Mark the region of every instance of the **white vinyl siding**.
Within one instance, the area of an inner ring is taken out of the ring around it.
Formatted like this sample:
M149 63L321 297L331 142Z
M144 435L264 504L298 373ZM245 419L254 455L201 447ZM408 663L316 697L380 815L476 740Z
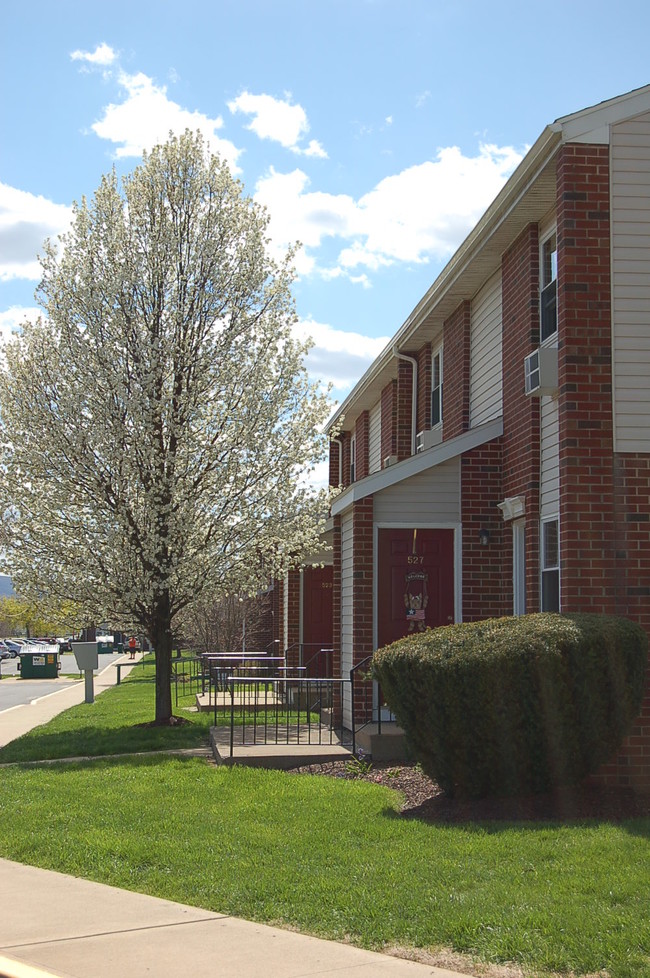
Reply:
M369 417L369 474L382 470L381 469L381 400L370 410Z
M552 397L542 396L540 407L541 443L540 474L540 515L543 520L556 515L559 511L559 442L558 401Z
M379 492L374 495L374 519L376 523L395 525L406 523L413 526L424 523L456 523L460 521L460 476L459 459L455 458Z
M472 302L470 341L470 425L473 427L502 416L502 298L501 271L491 277Z
M650 113L633 119L613 126L611 140L611 189L613 287L612 291L615 452L650 452L650 320Z

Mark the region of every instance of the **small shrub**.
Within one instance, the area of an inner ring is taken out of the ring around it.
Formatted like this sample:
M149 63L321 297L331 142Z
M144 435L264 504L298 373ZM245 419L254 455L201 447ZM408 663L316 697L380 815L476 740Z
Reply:
M355 756L346 762L345 768L347 773L353 777L363 777L371 771L372 767L372 761L366 758L363 749L359 748Z
M426 773L448 793L475 796L540 792L559 785L577 784L614 754L641 708L647 658L647 637L639 625L622 618L583 614L544 614L494 619L433 629L405 638L376 652L372 663L386 700L406 734L413 753Z

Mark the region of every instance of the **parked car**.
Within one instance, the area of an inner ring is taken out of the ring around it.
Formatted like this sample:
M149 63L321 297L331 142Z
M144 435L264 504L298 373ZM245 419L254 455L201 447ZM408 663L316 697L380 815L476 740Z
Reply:
M11 640L7 639L4 643L8 649L11 657L17 657L20 653L22 649L24 643Z
M66 638L57 638L56 641L58 643L60 652L72 652L72 645L70 640Z
M7 645L2 641L0 641L0 659L4 659L11 658L12 654L9 649Z

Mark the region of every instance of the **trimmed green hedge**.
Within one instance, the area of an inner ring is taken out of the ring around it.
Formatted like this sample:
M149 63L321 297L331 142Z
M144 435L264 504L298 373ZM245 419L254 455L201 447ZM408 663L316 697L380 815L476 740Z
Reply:
M547 791L555 786L578 783L612 756L630 729L641 708L647 659L647 635L638 625L624 618L584 614L543 614L494 619L433 629L408 637L375 652L373 668L387 702L405 732L412 752L427 774L449 795L483 796Z

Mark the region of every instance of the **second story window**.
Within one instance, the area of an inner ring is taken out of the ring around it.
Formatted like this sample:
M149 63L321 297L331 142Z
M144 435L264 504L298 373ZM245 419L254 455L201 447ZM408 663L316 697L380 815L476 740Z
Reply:
M431 427L436 427L442 423L442 416L443 366L443 359L442 348L438 348L432 355L432 380L431 403Z
M541 326L541 343L557 332L557 252L556 233L542 241L541 262L541 287L540 304Z
M356 461L356 436L353 435L351 439L350 446L350 483L353 483L355 481Z

